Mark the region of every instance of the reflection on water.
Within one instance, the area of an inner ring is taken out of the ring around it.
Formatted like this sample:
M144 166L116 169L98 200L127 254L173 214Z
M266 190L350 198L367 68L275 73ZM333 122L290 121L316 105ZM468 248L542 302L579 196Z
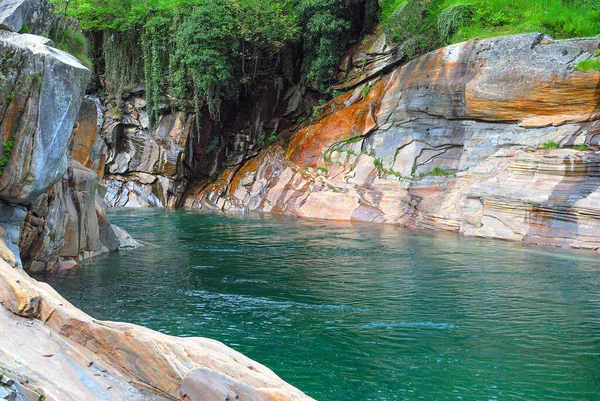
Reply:
M147 244L142 249L99 257L79 272L60 278L45 279L76 305L96 318L131 322L177 336L203 336L217 339L272 368L280 376L320 401L410 400L600 400L600 260L596 254L537 248L463 238L449 234L414 233L392 226L309 221L257 215L228 216L177 211L131 210L110 213L113 221Z

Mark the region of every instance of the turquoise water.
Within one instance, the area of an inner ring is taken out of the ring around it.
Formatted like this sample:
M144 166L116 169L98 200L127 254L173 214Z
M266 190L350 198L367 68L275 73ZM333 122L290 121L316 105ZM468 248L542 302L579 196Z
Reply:
M324 222L255 215L231 216L173 211L113 211L109 217L147 245L138 250L97 257L80 271L61 277L45 279L68 299L96 318L131 322L177 336L203 336L217 339L273 369L281 377L320 401L412 400L600 400L600 257L593 253L527 247L500 242L461 238L451 234L415 233L391 226Z

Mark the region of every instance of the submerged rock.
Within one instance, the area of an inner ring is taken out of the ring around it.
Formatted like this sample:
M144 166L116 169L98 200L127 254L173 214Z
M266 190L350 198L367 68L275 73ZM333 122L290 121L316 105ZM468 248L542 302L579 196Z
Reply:
M325 219L368 221L456 231L468 235L524 241L533 243L599 249L600 209L595 200L600 194L596 165L600 157L594 152L537 149L541 144L555 142L563 146L579 144L600 145L600 72L582 73L573 70L578 62L600 47L600 39L579 39L554 41L540 33L471 41L443 48L412 61L382 78L367 91L357 89L330 102L314 123L293 135L288 145L273 145L256 157L224 171L212 184L198 187L186 200L186 206L193 209L250 210Z

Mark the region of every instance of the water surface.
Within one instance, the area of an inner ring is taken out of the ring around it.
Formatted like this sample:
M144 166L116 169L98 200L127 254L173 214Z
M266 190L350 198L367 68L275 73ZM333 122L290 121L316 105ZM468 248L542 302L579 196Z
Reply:
M410 232L394 226L323 222L256 215L235 216L159 210L111 211L110 219L147 244L141 249L98 257L79 271L62 277L45 279L71 302L96 318L136 323L171 335L215 338L273 369L278 375L320 401L413 400L600 400L600 259L593 253L527 247L500 242L469 239L447 234Z

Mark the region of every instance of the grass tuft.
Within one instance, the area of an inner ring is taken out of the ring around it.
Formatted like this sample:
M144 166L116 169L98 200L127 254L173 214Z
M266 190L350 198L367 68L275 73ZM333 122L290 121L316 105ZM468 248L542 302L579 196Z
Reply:
M547 141L541 145L542 148L547 150L548 149L557 149L559 148L559 144L557 142L553 141Z
M600 59L587 59L589 60L584 60L578 63L578 64L575 68L576 71L585 73L592 72L600 72Z

